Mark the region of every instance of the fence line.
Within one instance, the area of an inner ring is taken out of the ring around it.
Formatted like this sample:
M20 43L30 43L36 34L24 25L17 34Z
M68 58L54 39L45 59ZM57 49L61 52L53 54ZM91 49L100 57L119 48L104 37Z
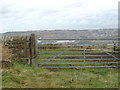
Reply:
M40 40L119 40L120 38L112 39L113 38L109 39L111 38L105 39L101 39L103 38L99 39L72 39L74 38L68 39L54 39L56 38L52 39L46 38L47 39L42 38L44 39L37 39Z
M58 69L71 68L78 68L76 69L81 68L116 68L120 67L120 66L44 66L44 68L51 69Z
M114 60L115 61L119 61L120 59L108 58L110 59L98 59L94 58L96 59L51 59L51 61L84 61L82 60L91 61L109 61ZM36 60L43 61L47 61L49 59L38 59Z

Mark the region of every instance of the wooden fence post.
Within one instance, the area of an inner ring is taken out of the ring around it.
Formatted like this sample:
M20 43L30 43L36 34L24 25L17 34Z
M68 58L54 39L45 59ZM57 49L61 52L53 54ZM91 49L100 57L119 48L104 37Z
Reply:
M37 45L36 47L37 43L36 45L36 39L35 34L31 34L30 39L30 44L29 42L30 50L30 64L34 65L32 66L37 66L36 62L35 58L36 60L37 54Z

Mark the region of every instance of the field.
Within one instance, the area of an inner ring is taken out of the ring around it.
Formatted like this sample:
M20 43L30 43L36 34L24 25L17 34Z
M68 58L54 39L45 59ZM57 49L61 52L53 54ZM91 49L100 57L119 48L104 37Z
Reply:
M118 69L116 68L92 69L87 68L85 69L67 69L51 70L40 68L35 67L28 65L24 65L17 62L13 62L15 63L13 67L9 68L5 68L2 73L2 84L3 88L118 88Z

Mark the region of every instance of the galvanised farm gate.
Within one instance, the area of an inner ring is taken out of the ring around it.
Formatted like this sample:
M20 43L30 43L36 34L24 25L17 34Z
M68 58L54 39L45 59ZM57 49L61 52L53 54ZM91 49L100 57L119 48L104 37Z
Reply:
M51 69L56 68L54 69L61 68L106 68L119 67L119 56L120 50L119 46L118 39L39 39L40 43L38 45L38 61L37 59L38 66L45 68Z

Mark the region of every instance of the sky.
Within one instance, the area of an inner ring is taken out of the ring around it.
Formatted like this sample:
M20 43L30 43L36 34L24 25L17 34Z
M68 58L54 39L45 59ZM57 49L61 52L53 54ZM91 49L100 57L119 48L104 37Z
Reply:
M120 0L0 0L0 33L8 32L13 31L18 31L37 30L49 30L60 29L64 30L67 29L71 30L73 29L77 30L88 29L110 28L117 28L118 26L118 1Z

